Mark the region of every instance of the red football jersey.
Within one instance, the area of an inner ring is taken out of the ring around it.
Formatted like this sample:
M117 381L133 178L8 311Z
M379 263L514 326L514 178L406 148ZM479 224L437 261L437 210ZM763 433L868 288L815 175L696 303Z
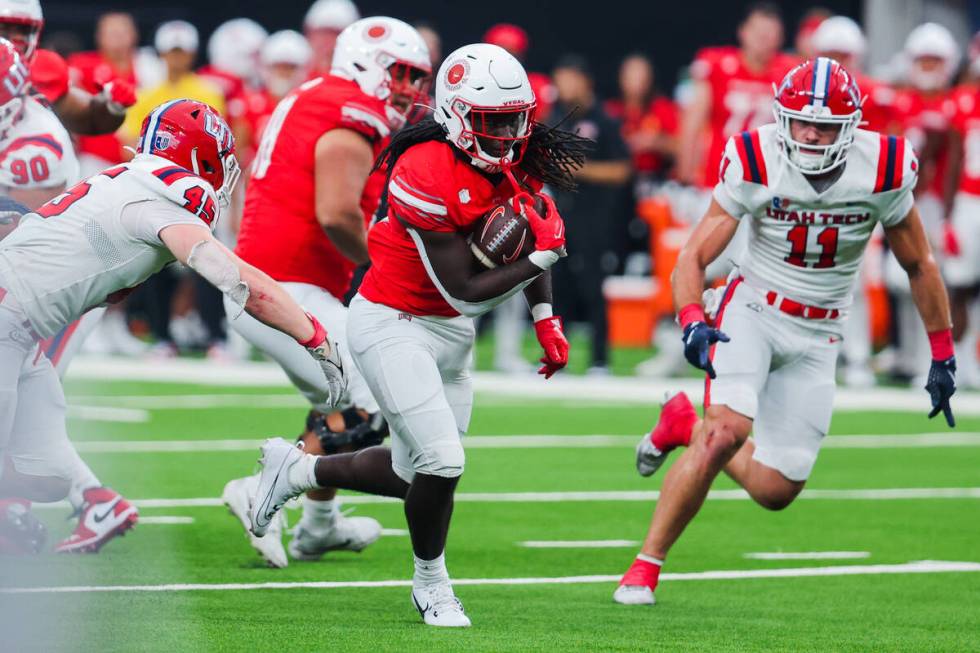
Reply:
M515 194L513 186L502 174L489 175L472 166L467 158L457 155L455 147L444 141L431 141L412 146L395 163L388 188L388 218L373 225L369 233L369 251L372 263L359 289L360 294L372 302L379 303L413 315L450 317L459 315L445 300L428 275L414 241L406 228L406 224L428 231L471 233L478 218ZM541 186L525 177L524 181L536 189Z
M35 91L41 95L47 102L52 104L58 101L67 93L69 86L69 73L67 63L60 55L53 51L39 48L35 52L34 56L30 62L31 83Z
M946 132L950 127L951 105L950 93L946 92L932 93L927 95L915 89L904 89L896 94L894 106L897 120L900 125L904 135L911 143L917 154L921 155L928 138L938 138L939 148L934 159L927 161L921 159L920 182L929 192L942 196L944 191L944 177L947 161Z
M240 232L236 252L246 261L261 269L278 281L309 283L323 288L338 298L343 297L349 286L354 265L337 250L324 232L316 217L314 179L316 142L324 133L337 128L351 129L363 135L371 142L376 157L389 141L389 129L383 102L364 94L355 82L328 75L304 83L280 102L269 121L250 171ZM375 178L369 179L360 200L367 222L376 211L383 185Z
M862 105L863 123L860 128L892 135L897 135L901 133L900 121L895 108L897 93L895 89L883 82L867 77L863 77L856 80L864 100Z
M94 95L100 93L105 84L115 79L121 79L136 87L135 67L131 64L127 70L121 71L115 67L97 51L73 53L67 61L73 83L82 89ZM115 133L95 136L76 136L79 152L90 154L111 163L118 163L129 158L124 153L121 142Z
M698 53L691 67L691 77L710 84L712 101L709 123L710 133L704 164L702 186L710 188L718 182L718 171L726 143L731 136L773 121L773 84L778 84L789 70L800 62L797 57L778 52L763 71L752 71L746 65L738 48L730 47L705 48Z
M959 191L970 194L980 196L980 86L970 85L957 88L953 94L953 113L951 123L951 127L959 133L963 141L963 158L959 183Z
M620 99L608 100L604 106L610 116L621 121L621 132L624 140L631 150L634 170L642 174L663 173L666 163L660 154L649 149L635 148L631 142L633 136L639 134L660 134L675 135L679 129L677 107L672 100L663 96L657 96L652 99L646 107L641 110L626 106Z

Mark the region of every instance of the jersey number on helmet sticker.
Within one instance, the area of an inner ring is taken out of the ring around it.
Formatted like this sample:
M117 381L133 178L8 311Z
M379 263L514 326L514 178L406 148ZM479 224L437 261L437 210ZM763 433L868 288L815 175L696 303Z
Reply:
M827 227L820 232L816 239L822 250L818 260L812 267L818 269L833 268L836 264L835 259L838 247L838 227ZM807 250L809 231L809 225L796 225L788 232L787 239L791 244L791 253L784 258L786 262L799 267L807 267L805 260Z

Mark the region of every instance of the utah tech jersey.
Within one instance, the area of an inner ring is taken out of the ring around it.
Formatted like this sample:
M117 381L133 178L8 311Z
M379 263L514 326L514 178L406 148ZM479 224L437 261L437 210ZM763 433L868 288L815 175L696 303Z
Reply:
M798 170L789 164L778 143L775 125L766 125L756 130L735 135L727 143L714 196L723 209L735 218L752 220L747 248L740 264L742 274L750 284L764 290L773 290L796 301L823 308L845 308L851 303L852 291L865 247L878 221L888 228L901 222L912 208L918 166L914 152L905 139L857 129L840 178L819 194Z
M264 271L277 281L309 283L324 289L341 299L349 287L354 265L336 249L317 220L315 202L315 150L318 139L328 131L340 128L352 130L364 136L371 143L375 158L388 143L389 129L383 102L362 92L355 82L332 76L309 80L290 93L279 103L268 122L251 168L240 232L236 252L242 259ZM377 208L383 184L374 175L362 190L361 207L367 223Z
M25 101L22 117L14 124L0 144L0 193L7 189L26 189L60 188L78 180L79 167L69 135L53 112L29 96Z
M415 242L405 225L425 231L471 233L478 219L493 208L514 195L514 189L502 174L489 175L477 169L449 143L441 141L429 141L411 147L395 162L388 187L389 216L373 226L368 235L369 252L372 263L358 292L367 299L414 315L450 317L460 315L443 297L429 276ZM537 191L541 184L525 177L520 170L515 170L515 176Z
M175 224L191 224L213 229L217 208L217 199L210 184L185 169L155 155L139 154L130 162L104 171L82 182L21 219L19 226L0 243L0 282L14 297L41 338L50 337L91 308L117 299L175 259L159 238L162 228Z

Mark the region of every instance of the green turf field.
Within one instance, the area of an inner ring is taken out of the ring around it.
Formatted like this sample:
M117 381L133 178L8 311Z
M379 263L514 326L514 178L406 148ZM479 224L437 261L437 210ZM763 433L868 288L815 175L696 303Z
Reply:
M72 419L72 433L101 479L131 498L161 500L141 510L141 517L184 517L179 523L145 523L95 556L61 557L50 554L3 565L0 587L165 586L231 584L225 589L7 594L6 611L15 617L45 615L43 627L30 630L35 650L112 651L717 651L964 651L980 649L980 572L903 566L921 560L980 564L980 441L968 439L948 446L910 446L917 434L943 431L943 425L914 413L840 412L833 421L834 435L891 434L881 445L843 437L828 444L807 487L816 491L781 513L769 513L738 496L726 478L671 555L655 608L625 607L611 602L615 581L590 579L550 584L487 584L489 579L551 579L622 574L639 547L631 544L614 548L527 548L525 541L642 540L648 522L660 477L642 479L633 471L633 437L532 442L520 437L475 439L470 450L446 555L452 576L472 582L456 589L475 625L467 631L443 632L422 626L405 586L303 587L301 582L408 581L413 568L399 503L355 503L356 514L373 516L395 532L360 554L335 553L316 563L293 562L286 570L267 569L248 545L237 521L215 502L226 480L252 471L258 452L246 442L220 452L218 440L250 440L297 433L306 410L286 388L239 388L127 382L69 384L70 404L132 411L130 422ZM656 406L478 396L470 434L479 436L566 435L639 435L656 419ZM745 558L750 552L865 552L867 557L837 560L770 560ZM65 509L41 510L54 542L69 531ZM697 578L696 572L763 571L785 569L784 577ZM980 433L980 417L961 417L958 433ZM803 575L817 567L849 568L862 574ZM910 499L887 490L922 489ZM282 589L249 587L279 581ZM204 499L190 508L185 499Z

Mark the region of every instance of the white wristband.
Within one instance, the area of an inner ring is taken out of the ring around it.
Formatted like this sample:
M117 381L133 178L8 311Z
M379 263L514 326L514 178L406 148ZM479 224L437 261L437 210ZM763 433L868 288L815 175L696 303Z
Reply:
M534 305L530 310L531 312L532 320L535 322L553 317L553 308L551 304L542 302Z
M556 252L552 250L537 250L528 255L528 260L533 264L543 270L547 270L560 259L560 255Z

